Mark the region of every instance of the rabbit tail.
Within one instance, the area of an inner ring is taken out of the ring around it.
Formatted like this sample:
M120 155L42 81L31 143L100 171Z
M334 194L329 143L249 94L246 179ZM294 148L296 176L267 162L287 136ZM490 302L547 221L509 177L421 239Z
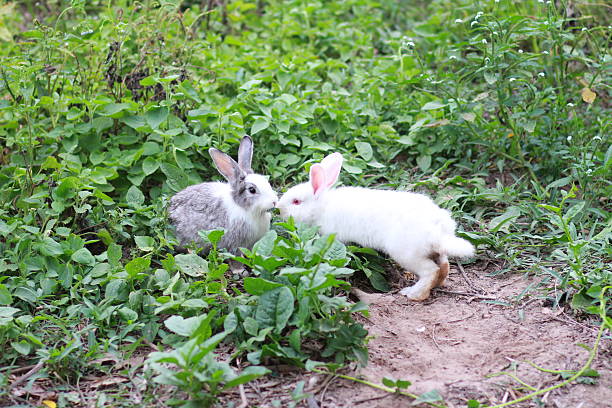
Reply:
M473 256L475 251L473 246L469 241L455 236L455 231L456 225L455 221L450 218L450 214L446 210L442 210L449 216L439 218L439 238L436 246L436 249L439 253L454 257L464 258Z
M438 245L438 250L442 253L452 257L457 257L462 258L469 257L474 255L474 248L472 244L465 239L459 238L453 235L446 235L442 236Z

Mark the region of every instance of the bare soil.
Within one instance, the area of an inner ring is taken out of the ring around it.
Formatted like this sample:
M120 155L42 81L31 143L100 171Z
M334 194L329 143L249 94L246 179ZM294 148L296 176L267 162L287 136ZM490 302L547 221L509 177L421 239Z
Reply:
M380 384L384 377L412 381L408 391L417 395L436 389L449 407L465 407L468 399L476 399L485 404L496 404L509 401L531 392L526 386L506 375L495 375L503 372L511 373L533 389L542 389L563 381L560 376L533 368L527 361L550 370L579 370L588 359L588 351L578 344L594 345L598 329L597 320L581 322L561 309L553 309L545 305L542 299L525 294L525 288L538 286L539 278L507 274L493 278L474 266L461 273L453 266L445 289L433 291L430 299L421 303L412 302L398 294L360 294L370 305L370 316L362 320L371 337L369 344L369 365L342 373ZM312 397L297 404L309 408L322 407L409 407L413 401L408 397L393 394L351 381L317 374L285 373L276 379L267 379L258 384L247 384L243 390L248 406L271 406L271 400L287 407L289 393L301 381L305 382L305 392L312 392ZM598 353L592 365L601 375L596 385L574 383L539 396L540 405L534 399L514 406L522 407L539 406L560 408L571 407L589 408L612 407L611 342L608 334L603 336Z

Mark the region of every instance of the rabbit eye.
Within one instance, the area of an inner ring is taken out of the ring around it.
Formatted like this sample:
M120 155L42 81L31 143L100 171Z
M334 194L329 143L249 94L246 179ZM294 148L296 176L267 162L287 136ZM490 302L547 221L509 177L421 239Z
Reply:
M292 202L293 205L297 205L301 204L301 201L298 199L293 199Z
M255 187L251 187L253 186L249 187L248 191L250 192L248 193L255 194L256 192L256 191Z

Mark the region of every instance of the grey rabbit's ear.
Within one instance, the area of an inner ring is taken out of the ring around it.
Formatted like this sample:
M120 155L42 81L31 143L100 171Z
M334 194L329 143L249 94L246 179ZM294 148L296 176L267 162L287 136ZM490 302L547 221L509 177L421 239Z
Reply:
M215 165L220 173L232 184L236 183L244 172L240 169L239 165L228 155L214 148L210 148L209 153L211 156Z
M253 144L252 139L248 136L244 136L240 143L238 154L238 164L241 170L248 174L253 173L251 166L252 157L253 151Z

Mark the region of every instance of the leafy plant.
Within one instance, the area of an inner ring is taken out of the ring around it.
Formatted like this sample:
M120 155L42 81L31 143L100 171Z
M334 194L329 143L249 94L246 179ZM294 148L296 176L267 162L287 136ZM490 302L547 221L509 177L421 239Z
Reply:
M356 359L365 364L368 358L365 346L366 330L353 320L352 313L365 312L366 306L359 302L353 305L338 289L348 289L349 283L342 279L351 276L354 270L345 267L348 262L346 247L331 236L322 237L316 234L316 227L301 225L296 226L291 219L287 222L277 224L288 235L280 237L275 230L269 232L250 250L244 250L245 256L235 258L251 268L255 276L244 278L245 299L228 314L224 324L225 328L236 340L238 350L248 352L248 360L256 364L270 357L285 359L301 365L311 357L333 358L338 363ZM310 344L309 349L303 349L306 343Z

